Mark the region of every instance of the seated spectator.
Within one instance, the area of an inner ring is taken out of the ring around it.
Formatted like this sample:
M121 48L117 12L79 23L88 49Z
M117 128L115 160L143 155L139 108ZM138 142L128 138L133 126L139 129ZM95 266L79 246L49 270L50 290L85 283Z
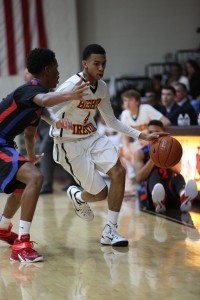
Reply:
M152 78L152 82L153 88L156 94L158 99L162 98L161 97L161 92L163 84L163 78L161 74L154 74Z
M186 86L182 83L176 83L174 86L176 93L175 100L179 107L181 107L182 110L183 108L183 116L188 115L190 119L190 124L188 125L197 125L197 114L194 109L190 102L188 95L188 92Z
M150 89L148 90L146 90L143 98L142 99L142 104L148 104L155 108L157 110L161 112L162 112L163 107L162 106L160 100L157 95L155 91Z
M185 76L183 74L182 66L178 63L174 63L171 65L170 72L171 73L169 73L165 83L167 85L171 85L172 87L175 83L179 82L185 84L187 88L188 91L189 89L189 79Z
M189 180L186 184L182 175L180 174L181 170L181 160L178 164L171 168L162 168L155 166L149 155L150 143L141 149L137 150L134 155L134 166L136 177L136 181L141 184L141 188L139 189L139 193L141 204L142 209L151 209L155 208L156 213L160 213L164 212L169 208L179 208L183 212L187 212L191 209L192 201L196 198L198 194L196 182L193 180ZM164 128L163 124L158 120L151 120L148 125L148 133L159 132L163 132Z
M141 97L140 93L133 89L125 91L127 92L122 93L121 97L123 101L123 105L124 109L121 115L121 120L123 123L141 131L147 131L147 126L150 120L155 119L162 121L165 126L170 125L170 121L160 112L148 104L141 104ZM133 169L133 155L134 151L141 147L141 142L137 140L133 141L130 137L126 135L122 135L122 150L125 164L127 165L129 172L129 176L134 183L135 173Z
M176 92L175 88L171 86L165 86L162 88L161 97L161 102L163 106L162 112L164 116L166 116L170 121L172 125L178 125L178 116L184 113L184 110L179 106L177 104L175 100Z
M197 99L198 97L200 101L200 68L196 61L192 60L188 60L185 65L186 73L189 80L189 94L192 98L193 99Z

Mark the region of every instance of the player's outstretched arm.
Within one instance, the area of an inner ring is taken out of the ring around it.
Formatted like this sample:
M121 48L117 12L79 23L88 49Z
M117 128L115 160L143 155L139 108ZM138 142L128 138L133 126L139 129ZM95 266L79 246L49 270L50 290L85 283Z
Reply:
M50 107L67 101L74 100L80 100L85 102L84 97L86 97L90 94L85 91L88 90L89 84L89 82L83 83L83 79L79 79L81 80L74 86L70 92L69 91L65 92L66 91L60 92L51 92L44 94L40 94L36 95L33 99L33 102L42 107Z
M59 129L62 128L66 130L72 130L73 126L71 121L66 118L67 119L61 119L57 118L51 109L52 108L44 108L42 114L41 118L50 125L51 125Z

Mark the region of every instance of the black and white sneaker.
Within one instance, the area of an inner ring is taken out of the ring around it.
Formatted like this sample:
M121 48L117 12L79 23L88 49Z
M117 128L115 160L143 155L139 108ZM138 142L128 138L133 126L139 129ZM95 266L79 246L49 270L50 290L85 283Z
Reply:
M128 246L128 240L125 238L119 235L116 230L117 230L117 224L112 226L108 224L106 224L103 231L102 236L100 241L102 245L111 245L117 247L124 247Z
M67 194L71 201L74 206L75 210L75 213L81 218L87 221L92 221L94 217L94 214L89 205L85 202L81 200L76 197L76 194L81 191L77 186L70 186L67 191Z

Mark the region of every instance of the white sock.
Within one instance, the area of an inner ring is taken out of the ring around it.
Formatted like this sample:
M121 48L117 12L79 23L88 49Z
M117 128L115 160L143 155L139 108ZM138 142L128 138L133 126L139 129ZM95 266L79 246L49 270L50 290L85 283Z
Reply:
M116 225L117 223L118 218L119 214L119 212L115 212L115 211L108 210L107 222L111 225Z
M23 234L24 235L29 234L30 230L31 222L27 222L27 221L20 220L19 229L19 238L18 236L19 240Z
M82 202L86 202L82 199L81 194L83 192L79 191L81 192L77 192L76 197L77 198L79 198L77 199L81 201Z
M7 229L8 229L11 221L11 219L5 218L2 214L0 221L0 228Z

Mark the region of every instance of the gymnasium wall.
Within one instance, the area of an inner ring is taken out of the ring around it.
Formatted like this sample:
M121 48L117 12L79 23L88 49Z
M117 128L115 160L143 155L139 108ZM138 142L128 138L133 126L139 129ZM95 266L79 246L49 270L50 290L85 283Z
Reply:
M80 44L81 48L86 44L94 42L99 43L106 47L108 60L106 75L108 77L116 74L133 73L143 74L145 65L152 62L162 62L167 53L174 53L180 49L197 48L200 44L200 34L196 33L196 30L200 25L199 13L200 9L200 0L138 0L99 0L77 0L78 8L78 13Z
M180 49L197 48L200 44L200 34L196 34L196 30L200 25L199 17L200 5L200 0L153 0L149 1L143 0L58 0L44 0L44 10L46 27L47 31L49 48L55 51L58 60L60 72L60 83L72 74L80 69L79 56L80 52L85 45L89 43L100 43L106 48L108 61L105 74L105 78L118 74L131 74L135 73L143 75L145 65L151 62L162 62L166 53L173 53ZM0 77L0 99L23 82L23 73L17 76L5 77Z

